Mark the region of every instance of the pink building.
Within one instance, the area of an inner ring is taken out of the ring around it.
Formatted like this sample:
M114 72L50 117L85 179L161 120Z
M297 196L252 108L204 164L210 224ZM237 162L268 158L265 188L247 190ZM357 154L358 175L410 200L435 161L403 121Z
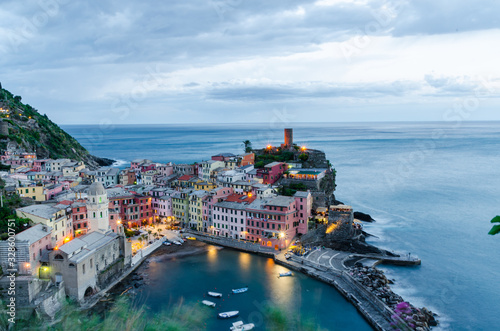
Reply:
M89 225L87 217L87 208L84 200L79 200L71 205L72 209L73 227L75 236L85 235L88 231Z
M211 190L207 196L203 198L202 214L203 222L203 232L212 232L210 230L213 225L213 206L217 203L222 201L230 195L233 194L233 189L230 187L221 187Z
M237 157L233 154L229 153L222 153L211 157L212 160L217 161L224 161L222 162L229 161L231 159Z
M134 169L139 168L140 165L144 163L149 163L153 162L151 160L143 159L136 159L131 162L131 168Z
M174 171L174 168L172 164L167 164L165 165L163 164L158 166L157 165L156 169L159 173L160 176L165 176L167 177L173 175Z
M38 224L30 228L21 232L15 236L16 248L16 258L17 268L20 274L36 276L42 276L40 268L42 255L52 248L51 241L51 227L42 224ZM8 248L1 245L0 250L6 249ZM2 266L4 270L10 269L11 268ZM4 255L8 255L6 251ZM4 242L8 245L8 244L7 241Z
M53 198L58 194L64 190L65 188L63 184L55 184L45 187L45 190L46 200L49 200Z
M298 233L303 234L307 233L308 229L308 221L311 216L312 207L313 201L312 195L311 195L310 191L305 192L297 191L294 196L296 203L296 207L298 215L299 220Z
M49 159L41 159L39 160L34 160L33 163L33 170L37 172L40 172L45 171L46 168L45 165L48 160Z
M287 168L286 164L282 162L274 162L267 165L263 168L257 170L257 176L263 179L263 184L271 184L271 185L277 182L283 175Z
M276 249L285 249L291 241L299 232L299 227L300 223L296 207L296 201L294 197L280 196L269 198L256 200L246 208L247 214L247 239L253 241L258 242L263 246Z
M231 194L224 201L216 203L213 208L212 215L213 213L213 226L212 230L214 234L224 237L238 239L248 239L246 226L247 212L247 207L256 199L255 196L251 196L243 194Z

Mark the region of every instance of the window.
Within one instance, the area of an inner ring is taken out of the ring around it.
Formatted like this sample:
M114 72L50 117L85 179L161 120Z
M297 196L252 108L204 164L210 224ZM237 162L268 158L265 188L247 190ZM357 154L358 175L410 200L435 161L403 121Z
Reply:
M90 259L90 268L94 267L93 266L93 259Z
M56 260L60 261L64 260L63 256L59 254L57 254L56 256L55 254L54 260Z
M85 264L82 265L82 271L84 275L85 273Z

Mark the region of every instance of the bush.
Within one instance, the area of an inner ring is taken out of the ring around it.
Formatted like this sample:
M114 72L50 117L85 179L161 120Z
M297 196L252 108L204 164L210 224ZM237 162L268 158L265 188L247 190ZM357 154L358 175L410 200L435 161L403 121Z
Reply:
M307 161L309 159L309 155L305 153L303 153L299 155L299 160L301 160L303 162Z

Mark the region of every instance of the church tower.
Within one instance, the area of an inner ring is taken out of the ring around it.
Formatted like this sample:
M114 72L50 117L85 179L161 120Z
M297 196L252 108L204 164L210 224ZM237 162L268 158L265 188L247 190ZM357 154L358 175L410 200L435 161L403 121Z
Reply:
M87 211L89 224L90 226L89 232L100 231L101 233L105 233L111 230L109 222L109 216L108 212L109 202L107 195L107 193L102 184L98 182L95 182L89 187L88 194Z

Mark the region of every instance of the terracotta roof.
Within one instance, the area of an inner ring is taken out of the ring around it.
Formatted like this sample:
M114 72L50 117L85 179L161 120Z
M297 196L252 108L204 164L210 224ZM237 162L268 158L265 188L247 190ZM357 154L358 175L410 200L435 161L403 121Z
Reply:
M194 178L194 176L188 175L184 175L178 178L179 181L187 181L191 179L192 178Z

